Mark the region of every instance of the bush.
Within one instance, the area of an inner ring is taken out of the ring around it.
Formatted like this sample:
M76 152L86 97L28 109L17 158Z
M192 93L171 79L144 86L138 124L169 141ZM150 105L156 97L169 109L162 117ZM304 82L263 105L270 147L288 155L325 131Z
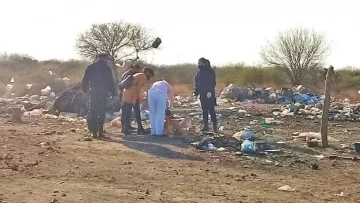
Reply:
M39 94L41 89L49 85L55 93L64 90L66 86L63 80L57 79L67 77L70 79L70 84L75 84L81 81L85 69L89 62L76 60L62 61L56 60L38 61L27 55L14 54L6 55L0 55L0 94L4 94L6 86L13 76L15 80L14 87L16 95L21 96L25 94ZM217 91L219 92L226 86L231 83L241 86L264 87L271 86L277 88L291 85L286 79L286 75L277 69L258 66L247 66L242 63L238 64L229 64L215 69L217 76ZM162 66L158 66L141 62L140 65L155 69L155 79L159 79L164 78L172 84L177 94L191 94L193 91L195 75L198 69L196 64L181 64ZM360 70L352 67L347 67L336 71L336 77L334 83L334 91L340 93L345 91L350 92L354 92L357 96L357 90L360 89ZM321 90L324 83L323 78L323 72L319 69L314 71L309 78L306 78L307 83L305 85L312 88ZM25 84L33 84L32 90L27 90ZM55 75L50 76L49 71L52 71Z

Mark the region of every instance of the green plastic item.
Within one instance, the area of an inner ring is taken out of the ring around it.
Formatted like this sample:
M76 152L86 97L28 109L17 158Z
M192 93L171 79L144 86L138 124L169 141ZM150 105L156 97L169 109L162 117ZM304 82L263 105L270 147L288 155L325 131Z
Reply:
M266 123L262 123L261 126L262 128L266 129L270 127L270 125Z

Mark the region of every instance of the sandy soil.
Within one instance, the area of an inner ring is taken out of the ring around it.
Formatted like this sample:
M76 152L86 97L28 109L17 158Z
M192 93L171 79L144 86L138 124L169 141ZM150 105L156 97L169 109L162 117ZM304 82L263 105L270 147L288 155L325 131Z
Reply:
M345 122L330 126L330 136L339 140L332 142L329 149L307 148L302 141L292 139L291 134L297 131L318 131L320 123L299 118L284 119L285 123L266 130L253 126L261 136L285 141L288 145L282 154L268 155L261 157L235 156L232 150L211 153L198 151L189 145L194 137L170 138L158 138L137 135L125 136L118 133L119 129L107 127L108 134L105 140L84 141L85 124L64 122L53 119L39 119L38 125L31 125L35 118L24 118L24 123L20 124L7 123L2 119L0 138L0 202L16 203L83 202L89 203L122 202L205 202L271 203L276 202L316 203L325 202L360 202L360 170L358 161L342 160L316 159L315 155L335 153L350 157L355 155L351 146L352 141L360 140L358 124ZM230 134L241 129L257 117L243 118L230 111L223 111L222 125L227 129L225 133ZM285 185L292 187L295 191L281 191L277 189ZM315 163L320 168L316 171L310 167ZM351 148L339 147L344 143Z

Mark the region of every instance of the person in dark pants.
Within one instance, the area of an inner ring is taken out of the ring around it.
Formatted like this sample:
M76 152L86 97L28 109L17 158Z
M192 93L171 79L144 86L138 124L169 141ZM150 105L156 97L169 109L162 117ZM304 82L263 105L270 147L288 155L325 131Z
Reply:
M217 124L216 111L215 113L216 99L215 95L216 77L215 72L210 65L210 61L204 58L200 58L198 62L199 67L199 71L197 73L195 77L195 89L194 96L200 96L200 100L203 113L203 118L204 126L202 131L209 131L208 120L208 115L210 114L213 125L213 130L216 134L218 131Z
M87 123L88 121L88 128L94 138L103 136L103 127L105 119L105 113L107 106L107 101L109 90L113 96L117 93L115 91L114 80L112 74L111 68L107 64L108 59L109 59L107 54L99 54L96 61L87 67L84 76L82 80L82 89L84 93L89 93L89 105Z
M134 109L135 116L138 127L137 130L137 134L144 134L145 132L144 128L143 128L141 119L140 110L140 103L138 100L135 105L133 105L132 109ZM138 65L133 65L135 66L131 66L128 70L124 72L121 78L121 81L128 77L128 76L136 74L141 72L141 67ZM125 128L124 127L125 122L124 118L124 114L122 114L121 118L122 130L122 134ZM130 130L134 130L135 129L130 126L128 126L129 131ZM122 92L121 93L122 95Z
M143 96L144 90L147 85L147 84L154 76L154 72L153 70L145 67L142 73L137 73L132 76L134 76L131 87L124 89L122 97L122 109L123 119L124 125L123 123L124 128L123 133L126 135L130 134L130 128L129 130L131 119L131 111L133 107L136 103L140 103L143 98Z

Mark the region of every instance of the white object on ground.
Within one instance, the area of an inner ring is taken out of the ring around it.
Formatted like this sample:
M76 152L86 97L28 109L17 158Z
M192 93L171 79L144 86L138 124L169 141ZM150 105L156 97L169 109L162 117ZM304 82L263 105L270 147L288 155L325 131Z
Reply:
M292 188L292 187L288 185L284 185L284 186L279 187L277 190L289 192L291 192L295 191L295 188Z

